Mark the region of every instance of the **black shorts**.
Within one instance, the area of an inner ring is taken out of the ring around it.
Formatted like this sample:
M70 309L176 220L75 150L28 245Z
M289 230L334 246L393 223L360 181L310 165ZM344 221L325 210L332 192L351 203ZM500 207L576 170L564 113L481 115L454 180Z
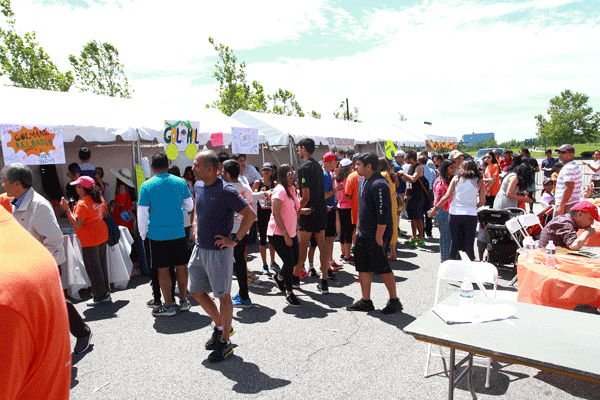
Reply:
M319 232L326 229L327 225L327 219L326 215L316 212L312 212L311 214L305 215L301 214L298 221L299 231L310 232Z
M406 209L408 216L409 220L420 220L423 218L425 201L423 197L413 197L408 199L406 205Z
M335 237L337 232L336 225L336 210L332 210L327 213L327 222L325 232L325 237Z
M358 272L368 272L376 274L382 274L391 273L392 271L390 267L385 248L389 242L389 238L384 238L383 240L384 246L379 246L374 239L365 239L357 238L354 253L355 267Z
M187 244L187 240L184 236L183 238L160 241L149 239L150 254L151 258L150 263L151 268L167 268L171 266L176 266L187 265L190 255Z

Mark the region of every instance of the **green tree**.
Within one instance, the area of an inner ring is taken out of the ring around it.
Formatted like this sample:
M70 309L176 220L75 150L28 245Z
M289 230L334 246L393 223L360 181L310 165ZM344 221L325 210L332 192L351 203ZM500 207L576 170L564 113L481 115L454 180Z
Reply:
M541 115L536 116L538 130L537 134L540 142L556 145L568 143L584 143L593 142L598 136L598 131L600 124L600 115L598 112L594 113L592 108L587 105L589 96L577 92L573 93L569 90L565 90L559 95L550 100L550 105L547 111L548 119Z
M0 27L0 75L6 75L15 87L32 88L67 92L75 81L71 72L62 73L50 59L48 55L37 41L35 32L28 32L21 36L15 29L15 16L12 10L10 0L0 0L0 11L5 18L8 25L7 29Z
M268 96L269 100L273 102L272 108L271 112L274 114L292 116L304 117L305 113L303 112L301 107L295 99L295 95L287 90L280 89L272 95Z
M322 115L316 111L314 110L312 110L310 114L310 116L317 119L321 119Z
M335 119L339 119L346 120L347 118L347 112L346 101L342 100L338 108L332 112ZM357 107L354 107L353 111L348 112L350 113L349 117L350 121L360 122L362 122L358 120L359 116L359 111Z
M101 43L95 40L91 40L83 47L79 58L69 54L69 60L74 69L77 79L78 88L82 91L91 91L94 93L114 97L130 98L133 91L130 87L124 70L124 66L119 61L119 53L115 46L107 42Z
M238 64L237 59L233 52L228 46L221 44L215 44L214 39L209 37L209 41L218 53L220 59L215 66L217 70L214 72L214 76L219 83L219 99L214 101L211 105L206 104L206 107L218 108L220 111L229 116L239 109L254 111L267 112L267 96L264 95L263 87L255 80L250 87L247 82L245 70L246 64L243 62Z
M403 112L398 112L398 117L399 121L406 121L408 120L404 114L401 113Z

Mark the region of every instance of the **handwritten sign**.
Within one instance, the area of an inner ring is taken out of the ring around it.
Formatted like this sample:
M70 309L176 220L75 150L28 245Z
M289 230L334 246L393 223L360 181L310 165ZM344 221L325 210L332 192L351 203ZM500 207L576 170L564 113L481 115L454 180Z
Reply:
M233 153L252 154L259 154L258 130L253 128L247 128L231 127L232 145L232 149Z
M28 165L59 164L65 164L65 159L64 144L62 130L60 126L3 124L0 127L0 135L2 139L2 147L5 165L15 162L22 163Z
M210 138L212 147L218 147L223 146L223 133L221 132L217 132L219 133L211 133Z
M197 149L199 143L199 139L198 135L200 123L198 121L176 120L165 120L164 134L163 138L165 146L165 149L172 144L176 146L179 151L185 151L187 146L191 144L195 145Z
M329 137L327 138L328 144L330 149L336 148L340 150L354 150L355 143L354 139L346 138Z

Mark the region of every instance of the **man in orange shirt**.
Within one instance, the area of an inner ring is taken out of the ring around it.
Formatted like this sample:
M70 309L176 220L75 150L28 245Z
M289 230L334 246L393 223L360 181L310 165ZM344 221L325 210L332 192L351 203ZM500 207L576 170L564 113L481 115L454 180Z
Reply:
M352 225L356 226L358 223L358 186L359 182L363 177L359 175L356 170L348 176L346 185L344 191L347 199L351 200L351 219ZM356 229L354 229L353 234L352 241L354 246L356 240ZM356 160L360 154L356 152L352 159L353 163L356 163ZM353 257L351 256L348 262L354 262Z
M0 280L0 352L4 373L0 381L0 399L49 399L68 400L71 380L71 363L68 319L57 266L53 256L11 216L4 208L0 207L0 264L2 268Z

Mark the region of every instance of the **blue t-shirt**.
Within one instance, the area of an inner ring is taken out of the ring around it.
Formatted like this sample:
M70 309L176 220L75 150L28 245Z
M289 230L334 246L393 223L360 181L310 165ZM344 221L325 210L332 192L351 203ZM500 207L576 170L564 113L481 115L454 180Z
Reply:
M220 249L214 244L217 239L215 235L229 236L232 232L235 213L240 213L248 204L241 194L231 185L227 183L219 177L211 186L204 186L202 181L197 181L194 186L196 197L197 244L200 248L209 249Z
M185 237L184 220L182 206L183 200L191 197L187 185L183 179L172 175L168 173L164 173L155 176L142 184L138 202L139 205L149 207L149 221L147 237L151 239L160 241L176 239Z
M324 192L328 192L333 190L333 180L330 174L330 173L325 170L323 170L324 178ZM329 205L334 210L337 208L335 198L336 200L336 196L335 194L325 200L328 207Z
M406 191L406 183L402 179L398 178L399 182L399 186L396 189L396 193L397 193L403 196ZM392 160L394 171L394 172L398 172L403 168L394 160Z
M547 158L542 161L541 167L544 168L549 168L551 169L558 161L558 159L552 157L552 158L549 159ZM548 178L550 178L552 174L552 172L550 171L544 171L544 176Z

